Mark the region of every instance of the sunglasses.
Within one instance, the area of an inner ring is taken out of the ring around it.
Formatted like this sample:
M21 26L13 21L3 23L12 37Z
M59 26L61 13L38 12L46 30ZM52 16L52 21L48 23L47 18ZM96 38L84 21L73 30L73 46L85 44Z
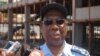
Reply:
M59 19L53 20L47 19L49 20L45 20L44 23L46 26L52 25L54 22L58 25L62 25L65 21L65 19Z

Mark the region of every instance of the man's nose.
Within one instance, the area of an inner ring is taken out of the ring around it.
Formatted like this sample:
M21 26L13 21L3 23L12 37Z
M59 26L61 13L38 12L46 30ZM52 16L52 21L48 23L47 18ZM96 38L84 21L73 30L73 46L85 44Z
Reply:
M59 28L59 26L55 23L53 22L52 26L51 24L51 29L54 30L58 30Z

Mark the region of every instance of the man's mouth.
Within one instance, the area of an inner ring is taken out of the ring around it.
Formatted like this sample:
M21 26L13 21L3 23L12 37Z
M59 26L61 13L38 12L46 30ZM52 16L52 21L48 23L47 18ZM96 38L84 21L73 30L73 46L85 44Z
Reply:
M55 33L51 35L53 38L60 38L60 34L56 33Z
M51 35L55 36L60 36L60 34L59 34L54 33L54 34Z
M50 32L51 34L50 33L51 37L56 38L60 37L61 33L60 35L60 31L52 31Z

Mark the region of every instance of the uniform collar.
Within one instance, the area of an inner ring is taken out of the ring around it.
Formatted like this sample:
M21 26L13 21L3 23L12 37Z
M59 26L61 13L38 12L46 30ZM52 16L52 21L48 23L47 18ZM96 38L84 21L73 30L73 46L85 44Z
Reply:
M40 48L44 53L45 56L53 56L51 52L46 43L41 46L40 47Z
M63 50L62 55L69 56L73 56L71 51L72 45L71 45L67 43L66 44L66 40L64 43L65 45Z
M62 52L61 55L62 56L73 56L71 52L71 50L72 46L70 44L66 43L66 40L64 43L64 47ZM42 51L43 51L45 56L53 56L53 55L48 47L46 43L41 46L40 47Z

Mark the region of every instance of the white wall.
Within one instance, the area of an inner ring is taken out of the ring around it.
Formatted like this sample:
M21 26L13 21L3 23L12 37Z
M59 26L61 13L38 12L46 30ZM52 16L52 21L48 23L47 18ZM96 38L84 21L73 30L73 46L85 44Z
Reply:
M76 8L76 21L85 21L89 20L89 7L86 7L82 8ZM100 6L93 6L95 7L90 7L90 16L91 20L90 18L91 21L97 20L100 20Z

